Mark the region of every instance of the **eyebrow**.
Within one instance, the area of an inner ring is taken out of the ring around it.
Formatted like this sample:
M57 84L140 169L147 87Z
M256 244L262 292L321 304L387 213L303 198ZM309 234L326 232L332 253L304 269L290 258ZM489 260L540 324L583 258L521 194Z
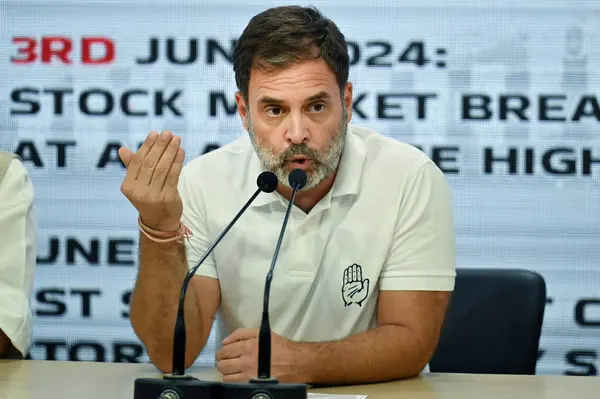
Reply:
M260 98L258 102L261 104L272 105L280 105L284 103L283 100L267 96L265 96ZM321 91L311 96L306 99L307 102L311 102L317 100L322 100L331 98L331 95L325 91Z
M331 97L329 93L325 91L321 91L314 95L310 96L307 100L308 101L322 100L326 99L330 99Z

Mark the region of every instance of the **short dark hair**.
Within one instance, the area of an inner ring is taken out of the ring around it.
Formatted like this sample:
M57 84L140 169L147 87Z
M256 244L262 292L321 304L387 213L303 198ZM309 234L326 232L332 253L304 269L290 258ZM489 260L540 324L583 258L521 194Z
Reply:
M267 9L252 18L235 45L233 61L236 82L238 89L247 101L250 76L252 67L270 71L277 70L302 61L320 58L324 60L335 74L342 94L349 76L349 60L347 43L344 36L333 21L325 17L314 7L284 6Z

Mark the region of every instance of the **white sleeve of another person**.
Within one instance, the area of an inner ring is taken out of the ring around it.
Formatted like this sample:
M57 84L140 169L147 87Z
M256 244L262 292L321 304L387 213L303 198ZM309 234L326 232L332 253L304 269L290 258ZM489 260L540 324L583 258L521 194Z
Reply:
M30 300L36 263L36 225L34 207L34 189L27 172L20 160L14 157L11 162L4 177L0 183L0 320L0 330L10 339L10 344L5 350L5 357L14 358L23 358L27 355L32 339L32 312L30 304Z

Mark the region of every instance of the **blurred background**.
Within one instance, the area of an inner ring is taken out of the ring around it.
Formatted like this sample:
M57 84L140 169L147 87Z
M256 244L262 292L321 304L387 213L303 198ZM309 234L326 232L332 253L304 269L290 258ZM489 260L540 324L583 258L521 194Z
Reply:
M418 146L443 169L453 189L459 267L524 268L539 272L546 280L548 296L537 370L539 374L597 375L600 364L600 45L600 4L599 0L471 1L464 0L372 1L362 0L297 2L244 0L48 1L0 1L0 148L21 154L36 189L39 252L32 304L35 320L31 359L92 360L111 362L145 362L149 361L128 320L129 295L135 281L137 258L137 213L119 190L125 172L116 152L121 145L136 148L150 131L168 129L181 136L189 160L245 134L234 106L235 84L231 61L234 43L252 16L268 7L287 4L314 5L336 22L348 40L355 99L353 123L368 126L387 136ZM217 336L214 331L197 364L213 364Z

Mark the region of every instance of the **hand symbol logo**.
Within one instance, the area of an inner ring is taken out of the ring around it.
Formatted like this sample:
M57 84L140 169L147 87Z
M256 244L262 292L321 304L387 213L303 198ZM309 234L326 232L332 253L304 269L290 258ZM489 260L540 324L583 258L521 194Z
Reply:
M346 269L345 268L343 280L342 293L345 306L349 306L355 302L360 307L366 298L367 298L369 289L369 280L362 277L362 269L360 265L354 264Z

